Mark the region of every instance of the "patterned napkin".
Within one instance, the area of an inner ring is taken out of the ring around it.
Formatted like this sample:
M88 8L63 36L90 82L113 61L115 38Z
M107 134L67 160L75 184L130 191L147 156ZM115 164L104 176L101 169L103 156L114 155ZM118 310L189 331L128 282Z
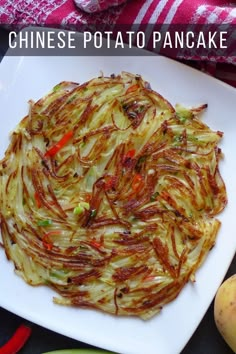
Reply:
M88 13L93 13L102 11L107 9L113 6L116 6L121 4L127 0L74 0L77 7L84 11Z
M150 34L150 28L147 24L166 24L165 30L168 30L168 25L189 24L195 26L200 30L204 30L204 26L208 25L213 26L212 29L216 29L215 25L224 25L229 37L228 45L229 49L229 55L225 55L217 58L207 58L201 55L197 58L192 58L186 55L182 59L190 63L193 60L195 66L228 83L236 87L236 57L235 53L236 31L236 0L122 0L37 0L33 1L29 0L0 0L0 24L7 25L11 28L15 26L21 28L31 25L35 25L70 29L70 27L82 25L84 29L108 29L112 26L126 24L126 30L132 31L134 27L138 30L145 29L146 39Z

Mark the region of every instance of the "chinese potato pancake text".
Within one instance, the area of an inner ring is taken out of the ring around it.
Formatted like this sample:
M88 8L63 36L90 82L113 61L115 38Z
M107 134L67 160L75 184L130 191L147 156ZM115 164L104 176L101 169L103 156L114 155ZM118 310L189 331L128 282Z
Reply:
M198 117L207 107L186 108L180 105L173 106L138 75L122 72L121 74L95 78L81 85L73 82L63 82L54 87L52 91L37 102L29 101L29 112L12 133L10 144L0 164L0 201L2 241L7 258L14 262L16 273L31 285L44 284L53 288L58 295L54 299L54 303L102 310L107 313L125 316L138 316L146 320L159 312L163 305L175 299L188 280L194 281L194 275L213 246L221 223L214 217L223 210L227 203L226 189L219 171L219 164L222 154L218 145L224 133L212 130Z

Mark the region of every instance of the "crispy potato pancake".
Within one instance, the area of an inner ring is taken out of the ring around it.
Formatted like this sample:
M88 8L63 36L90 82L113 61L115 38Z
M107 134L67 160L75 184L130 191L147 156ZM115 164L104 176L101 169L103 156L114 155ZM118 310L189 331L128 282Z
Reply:
M14 262L16 273L31 285L45 284L53 288L59 295L53 300L59 304L98 309L114 315L138 316L147 319L158 313L163 306L174 299L189 280L193 281L195 273L214 244L220 225L215 216L223 210L227 202L226 188L219 171L219 161L222 155L218 144L224 133L212 130L198 118L207 105L194 108L174 107L138 75L123 72L119 75L101 76L82 84L63 82L54 87L52 91L36 103L30 101L29 113L12 132L10 144L0 164L0 193L1 233L6 256Z

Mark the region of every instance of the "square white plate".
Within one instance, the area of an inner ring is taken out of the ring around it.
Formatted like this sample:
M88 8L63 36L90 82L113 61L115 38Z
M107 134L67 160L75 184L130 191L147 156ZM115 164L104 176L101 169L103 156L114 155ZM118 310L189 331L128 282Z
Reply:
M101 70L107 75L124 71L140 74L151 83L152 88L164 95L172 104L181 103L188 105L197 105L206 102L209 106L202 119L213 129L223 131L224 135L221 146L226 158L220 163L220 170L227 186L228 198L228 204L225 210L219 217L222 222L216 245L210 253L206 261L196 275L196 283L187 285L175 301L166 306L159 315L146 322L135 318L121 318L94 311L61 306L53 304L52 299L54 292L46 287L32 287L28 285L20 278L14 274L12 263L6 260L3 249L0 249L0 306L20 316L45 327L78 340L100 347L125 354L141 354L145 353L168 354L176 354L180 352L192 335L207 309L230 264L236 249L236 195L235 191L236 169L236 141L235 137L236 129L236 90L208 76L181 64L163 57L151 56L94 57L90 56L56 57L14 57L6 56L0 65L0 96L1 118L0 141L0 159L9 143L8 134L27 113L29 99L37 100L51 89L56 84L64 80L81 82L100 75Z

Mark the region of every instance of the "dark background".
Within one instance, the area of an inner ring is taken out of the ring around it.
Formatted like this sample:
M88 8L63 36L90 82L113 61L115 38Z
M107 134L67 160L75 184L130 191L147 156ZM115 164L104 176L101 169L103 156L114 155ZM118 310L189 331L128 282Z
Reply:
M207 312L192 337L187 344L181 354L233 354L233 352L224 341L216 328L214 320L213 308L214 304L212 302ZM40 354L47 351L59 349L86 348L92 348L92 347L83 343L58 334L32 323L27 322L32 329L32 333L29 339L19 354ZM25 320L5 310L0 307L0 347L10 338L19 325L26 322ZM0 62L6 51L8 46L8 33L4 30L0 28ZM236 256L235 256L225 278L227 278L231 275L236 273ZM156 353L143 353L146 354L154 354ZM158 353L158 349L157 347L157 354L162 354ZM174 340L171 337L170 340ZM176 354L180 353L172 353Z

